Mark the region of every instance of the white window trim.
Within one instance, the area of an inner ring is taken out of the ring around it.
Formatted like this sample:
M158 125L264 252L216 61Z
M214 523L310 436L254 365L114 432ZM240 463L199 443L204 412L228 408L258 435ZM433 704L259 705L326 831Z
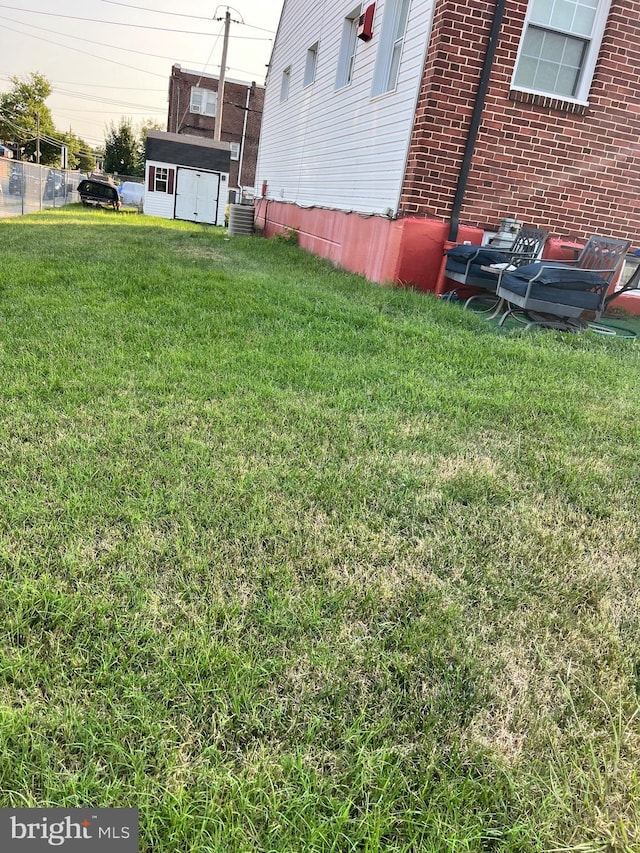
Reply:
M290 85L291 79L291 73L292 69L290 64L283 70L281 79L280 100L281 103L287 100L289 96Z
M396 37L400 14L403 10L403 0L388 0L385 4L379 44L374 71L372 87L372 97L386 94L396 90L399 75L411 4L408 0L406 8L406 16L402 36ZM393 57L396 52L400 52L396 68L395 79L391 80L390 77L393 65Z
M309 47L306 54L304 75L303 84L303 88L310 86L315 82L317 66L319 43L317 41Z
M192 87L190 99L190 112L194 114L199 114L208 117L215 117L217 113L217 92L199 87Z
M156 167L154 175L154 192L163 193L168 193L169 177L169 167Z
M240 154L240 143L236 142L230 142L230 158L233 162L239 160Z
M581 71L577 92L573 97L547 91L538 90L514 84L515 78L523 47L524 39L527 29L531 22L531 16L534 0L529 0L511 83L511 90L529 93L565 102L588 106L588 97L591 87L612 0L599 0L593 25L591 37L584 37L548 26L542 26L538 23L532 24L537 28L557 33L571 37L582 38L588 43L586 50L585 60Z
M339 57L336 78L336 89L340 89L350 85L353 79L358 41L357 32L362 8L360 4L344 17Z

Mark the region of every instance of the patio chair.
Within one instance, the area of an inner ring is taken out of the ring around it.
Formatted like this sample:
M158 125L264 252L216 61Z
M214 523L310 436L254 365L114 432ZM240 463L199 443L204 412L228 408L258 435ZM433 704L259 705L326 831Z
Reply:
M490 246L462 245L456 246L447 252L447 261L445 267L445 276L450 279L459 283L462 287L456 288L446 295L449 299L455 298L462 289L473 288L482 291L468 296L465 302L464 308L468 308L473 301L491 296L496 297L491 300L490 311L499 303L496 296L498 277L498 270L488 271L484 267L499 265L520 266L531 262L541 254L548 235L545 230L525 226L520 229L510 249L497 250Z
M519 314L524 314L527 329L537 326L567 330L575 330L586 328L588 322L600 319L607 294L620 269L630 245L629 241L598 236L591 236L575 261L561 262L545 261L524 265L513 271L501 271L498 278L497 294L508 306L498 323L502 326L510 315L520 320Z

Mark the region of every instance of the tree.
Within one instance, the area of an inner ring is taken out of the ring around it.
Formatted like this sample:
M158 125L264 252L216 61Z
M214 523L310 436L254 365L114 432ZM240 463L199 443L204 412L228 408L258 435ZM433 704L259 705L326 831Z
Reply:
M112 121L106 132L105 143L104 172L128 176L142 176L144 172L140 171L139 152L139 138L132 126L131 120L123 118L117 128Z
M9 78L13 88L8 92L0 95L0 137L15 144L22 159L37 160L38 138L40 142L40 163L47 165L59 164L60 148L46 143L46 138L53 138L57 136L50 109L45 105L45 100L51 93L51 86L46 76L33 71L26 80L14 75Z
M138 174L144 177L146 162L146 143L147 135L149 130L164 130L161 124L148 118L148 120L142 123L140 130L140 135L138 157L139 170Z

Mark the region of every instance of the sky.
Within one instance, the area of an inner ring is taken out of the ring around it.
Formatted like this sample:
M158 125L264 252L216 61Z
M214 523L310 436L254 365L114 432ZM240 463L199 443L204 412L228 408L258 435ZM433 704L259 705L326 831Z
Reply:
M72 131L93 147L102 146L111 121L117 126L122 118L131 119L134 128L151 119L166 128L168 81L173 64L178 63L186 70L219 74L222 53L225 11L230 10L231 20L226 73L229 78L263 85L282 6L284 0L235 0L237 6L216 5L215 0L121 0L0 0L0 92L10 91L13 74L26 79L31 72L40 72L51 82L52 94L47 100L57 131Z

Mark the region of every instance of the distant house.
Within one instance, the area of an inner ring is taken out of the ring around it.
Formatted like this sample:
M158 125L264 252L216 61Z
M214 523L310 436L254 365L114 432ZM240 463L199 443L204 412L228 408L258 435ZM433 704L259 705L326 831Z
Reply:
M144 213L170 219L177 219L215 225L224 225L228 194L230 159L229 144L193 136L173 134L150 130L147 135L146 146Z
M264 101L264 86L226 78L224 88L224 99L222 113L221 141L229 143L231 152L230 189L230 201L239 200L242 188L253 188L255 184L255 172ZM219 113L218 94L219 76L184 70L176 63L172 68L169 84L167 132L213 139L215 126Z
M425 289L436 289L443 247L450 242L481 238L497 230L501 219L511 216L564 238L584 239L594 233L631 239L634 248L640 244L640 0L395 0L378 0L372 4L331 0L314 6L303 0L286 0L269 67L256 182L261 197L256 204L256 223L268 234L283 228L297 228L301 245L375 281L408 282Z

